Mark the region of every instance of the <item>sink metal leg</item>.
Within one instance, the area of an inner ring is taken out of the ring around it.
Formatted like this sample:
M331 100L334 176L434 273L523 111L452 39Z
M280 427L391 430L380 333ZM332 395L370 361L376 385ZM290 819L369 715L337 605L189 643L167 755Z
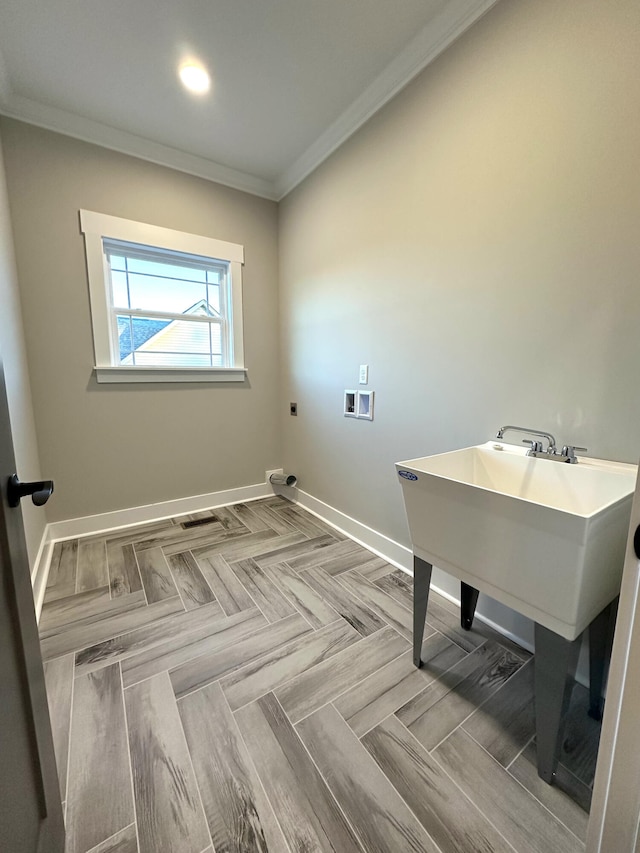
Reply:
M570 641L536 623L535 628L535 651L534 664L537 759L538 776L548 783L552 782L556 772L565 717L574 683L574 678L580 647L580 638Z
M426 616L432 570L431 564L414 555L413 562L414 569L413 586L414 595L413 606L413 660L416 667L421 667L421 652Z
M603 705L603 700L602 696L606 673L610 659L617 606L617 598L604 608L589 626L589 649L590 693L589 716L598 721L602 721Z
M463 629L470 630L472 626L479 594L478 590L461 581L461 625Z

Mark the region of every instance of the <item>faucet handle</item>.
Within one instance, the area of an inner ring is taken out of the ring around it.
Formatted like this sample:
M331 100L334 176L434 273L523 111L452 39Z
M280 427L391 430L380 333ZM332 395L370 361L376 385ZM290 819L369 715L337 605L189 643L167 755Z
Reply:
M521 441L524 444L529 445L530 449L527 454L537 453L542 451L542 442L537 440L532 440L526 439Z
M564 445L562 449L562 455L567 457L571 462L577 462L575 452L588 452L588 449L585 447L581 447L568 445Z

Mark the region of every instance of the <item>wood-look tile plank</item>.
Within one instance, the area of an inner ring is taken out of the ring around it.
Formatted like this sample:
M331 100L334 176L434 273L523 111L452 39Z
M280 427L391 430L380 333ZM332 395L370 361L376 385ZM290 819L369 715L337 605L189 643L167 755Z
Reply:
M47 583L47 588L62 585L75 584L77 571L78 547L78 539L55 543L53 547Z
M200 655L205 655L225 649L236 644L246 637L252 637L258 629L267 625L266 619L257 609L245 611L203 627L196 632L182 633L122 661L122 673L125 687L170 669L175 668L194 660ZM195 615L196 611L189 611Z
M75 624L71 628L41 640L41 651L45 660L69 653L103 641L139 627L150 624L164 617L184 610L181 599L177 596L142 608L138 603L135 607L102 617L94 617ZM112 602L124 602L139 595L144 596L140 591Z
M399 569L397 569L375 580L375 585L411 611L413 608L413 591L412 587L413 581L412 577Z
M75 594L76 586L76 581L75 580L64 583L60 583L52 586L46 586L45 593L43 600L44 605L62 598L66 598Z
M180 700L178 706L215 851L221 853L288 853L288 848L249 756L247 749L218 684L212 684Z
M361 736L402 706L462 658L465 653L457 646L437 632L423 642L422 653L423 666L419 669L414 666L411 651L407 652L369 676L335 700L334 705L357 735Z
M355 831L356 835L367 853L386 853L390 851L414 851L418 853L441 853L436 845L351 730L333 707L325 706L298 724L297 730Z
M298 528L284 518L278 513L271 508L265 505L260 501L253 501L250 505L251 512L260 518L272 529L280 535L284 535L288 533L295 532Z
M441 765L419 745L397 718L390 717L362 737L362 742L383 772L406 802L442 853L513 853L513 849L442 769Z
M250 664L222 679L220 683L232 711L236 710L298 675L354 644L361 639L360 634L343 620L339 621L310 634L303 635L287 645L277 648Z
M178 595L178 591L167 562L161 548L157 547L138 552L136 556L146 597L149 604Z
M325 853L364 853L352 830L328 789L326 784L301 742L287 717L273 696L269 694L237 712L235 716L252 759L291 850Z
M138 853L136 828L135 824L132 824L95 847L88 853Z
M203 539L201 544L194 544L189 548L197 559L215 554L222 554L229 562L239 559L245 559L281 546L291 544L302 540L303 534L295 533L283 537L279 536L271 529L254 533L245 533L239 534L234 531L225 531L225 537L215 541L207 541ZM172 548L162 547L166 554L175 553L182 549L172 546Z
M250 532L237 516L233 514L228 506L221 507L213 508L212 512L225 529L246 532Z
M238 518L241 523L252 533L267 530L274 530L261 517L253 512L251 506L243 503L239 503L229 507L229 511ZM295 532L291 530L286 532Z
M157 620L149 624L80 650L75 657L75 672L76 676L91 672L113 663L147 652L156 647L176 640L186 644L212 634L212 625L226 617L218 602L213 602L194 611L180 611L175 614ZM265 624L266 620L262 620L261 624Z
M71 624L109 612L115 607L117 612L121 606L121 603L112 604L109 587L105 586L87 591L78 594L74 593L68 596L44 603L42 608L38 628L41 637L46 637L61 630L67 629ZM138 601L139 606L144 602Z
M67 853L83 853L131 824L135 819L132 796L123 699L119 665L116 664L75 680L72 708L66 820L67 836ZM108 772L105 772L105 760L108 760Z
M406 651L409 643L389 626L380 631L358 642L324 662L318 664L290 681L275 691L276 697L294 723L326 704Z
M322 523L319 519L304 512L298 512L294 506L290 504L287 506L279 506L273 507L283 519L291 524L297 529L303 532L307 537L311 539L327 535L331 536L334 542L341 538L337 535L333 536L334 530L327 525Z
M44 672L53 739L60 788L61 800L65 799L66 795L71 705L74 666L72 654L44 663Z
M226 614L229 615L254 608L256 604L238 578L225 559L221 554L213 554L208 556L198 556L196 561L203 575Z
M302 554L287 561L291 568L295 571L299 571L321 565L327 562L346 557L353 554L358 554L361 558L361 562L365 562L367 553L361 546L351 540L347 539L342 541L333 543L324 548L312 551Z
M396 714L426 749L432 749L502 685L522 665L522 661L497 644L487 642L449 669L446 674L404 705Z
M335 578L328 575L320 568L313 568L302 573L303 579L320 595L348 622L365 637L383 628L387 623L364 603L361 599L355 596Z
M361 547L357 547L359 548L348 551L341 556L337 556L322 563L322 567L325 572L330 575L335 575L355 569L360 573L368 572L372 572L376 569L385 566L389 572L392 567L381 558Z
M344 540L348 538L344 533L315 515L312 514L303 508L290 502L287 506L281 508L274 507L282 516L303 531L311 538L319 535L326 534L331 535L334 540Z
M409 640L413 637L412 625L413 616L411 610L409 610L370 581L355 572L348 572L337 576L336 580L354 596L364 602L364 604Z
M291 569L286 562L264 567L264 572L269 578L305 617L315 629L331 623L340 618L338 613L296 572Z
M279 509L287 507L294 507L293 502L283 496L284 495L275 494L264 498L261 498L256 502L268 507L279 510Z
M78 552L77 577L76 588L77 592L98 588L109 584L106 548L106 544L104 539L89 541L83 539L79 541Z
M584 844L575 836L517 782L467 734L461 728L451 734L433 753L435 758L481 812L503 836L509 839L513 847L520 853L584 853Z
M176 553L209 543L228 541L247 534L246 528L229 530L222 525L213 529L209 524L202 528L183 528L181 524L172 525L154 532L147 537L134 540L134 547L137 554L141 551L159 547L167 549L167 553Z
M167 558L171 572L186 609L191 610L215 600L215 596L199 568L194 557L190 552L185 552L171 555Z
M107 559L111 596L116 598L142 589L142 583L133 546L129 544L122 546L112 544L107 546Z
M171 682L177 699L208 684L241 667L249 664L312 630L304 618L297 611L295 614L258 630L251 635L220 651L200 656L186 663L170 669Z
M266 548L264 554L254 555L257 562L264 567L283 562L287 562L299 555L318 549L324 549L336 541L331 536L324 534L312 539L307 539L303 533L298 533L299 539L295 542L285 546L279 545L273 550L266 551Z
M125 699L138 830L140 853L157 853L162 850L176 853L200 853L211 841L187 747L186 741L168 676L161 674L131 687L125 691Z
M535 745L532 741L510 766L508 772L580 839L585 842L591 802L591 789L573 775L563 764L559 762L553 785L548 785L537 774L537 755Z
M357 573L373 582L395 570L393 566L380 557L372 556L368 562L356 567Z
M505 684L463 723L463 728L504 767L508 766L532 738L535 732L534 693L534 680L533 659L523 665Z
M83 538L83 541L96 541L99 539L105 539L107 545L116 544L124 545L133 543L138 540L161 531L165 531L172 528L173 524L171 519L162 519L154 522L127 526Z
M298 611L294 606L271 581L260 566L252 558L231 563L231 567L238 579L264 614L269 622L275 622Z

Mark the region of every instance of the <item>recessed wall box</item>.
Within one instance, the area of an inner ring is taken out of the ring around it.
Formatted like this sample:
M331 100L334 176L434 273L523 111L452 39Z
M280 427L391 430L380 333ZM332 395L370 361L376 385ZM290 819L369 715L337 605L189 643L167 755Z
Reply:
M357 413L357 418L364 419L373 420L374 391L369 391L359 390L357 397L357 405L356 409Z
M344 395L344 406L343 413L345 417L357 417L357 402L358 392L354 390L345 390Z

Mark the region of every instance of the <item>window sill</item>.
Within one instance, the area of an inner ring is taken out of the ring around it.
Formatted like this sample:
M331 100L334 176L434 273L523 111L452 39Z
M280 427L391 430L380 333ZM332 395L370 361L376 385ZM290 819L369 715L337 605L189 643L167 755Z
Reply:
M114 366L95 366L95 372L97 383L170 383L177 382L181 383L236 382L244 382L247 372L246 368L166 367Z

